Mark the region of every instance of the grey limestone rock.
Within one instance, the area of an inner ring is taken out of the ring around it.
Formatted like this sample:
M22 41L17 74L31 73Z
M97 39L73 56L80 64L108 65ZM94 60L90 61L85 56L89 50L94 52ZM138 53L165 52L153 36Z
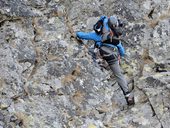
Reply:
M11 128L44 128L119 128L169 128L170 124L169 110L170 106L169 94L170 84L170 58L169 51L170 47L169 38L169 19L170 15L169 10L170 3L166 0L159 0L155 1L145 0L119 0L121 1L113 0L39 0L1 0L0 3L0 94L0 127ZM80 44L74 37L76 31L82 31L89 32L93 30L93 26L102 14L107 16L116 15L123 20L124 24L123 31L124 29L123 39L127 41L122 43L126 50L126 56L121 59L121 66L125 76L129 82L133 79L135 83L129 83L129 85L135 84L135 88L134 92L136 104L133 106L127 106L126 100L111 71L101 68L96 62L90 53L92 49L93 41L83 41L84 45Z

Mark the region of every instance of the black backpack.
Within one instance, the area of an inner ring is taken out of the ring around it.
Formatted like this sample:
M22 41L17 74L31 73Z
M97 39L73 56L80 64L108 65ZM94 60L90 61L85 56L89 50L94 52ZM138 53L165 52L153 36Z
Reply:
M103 24L103 22L106 17L101 18L103 19L98 20L96 24L94 24L93 29L97 34L102 34Z

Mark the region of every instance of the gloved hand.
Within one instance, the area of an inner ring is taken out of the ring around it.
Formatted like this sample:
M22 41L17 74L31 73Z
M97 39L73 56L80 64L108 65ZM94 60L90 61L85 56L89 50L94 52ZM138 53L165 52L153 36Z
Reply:
M81 32L76 32L76 37L79 38L80 38L81 34Z

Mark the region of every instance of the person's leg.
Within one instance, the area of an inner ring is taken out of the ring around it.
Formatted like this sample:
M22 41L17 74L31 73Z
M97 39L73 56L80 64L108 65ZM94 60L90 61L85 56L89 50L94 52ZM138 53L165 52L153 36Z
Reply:
M116 61L110 65L110 69L113 71L115 78L116 76L116 81L117 81L119 86L120 86L124 94L125 95L129 93L129 90L127 82L124 76L121 72L120 65L119 67L119 63L120 62Z
M114 75L115 76L119 86L120 86L125 96L125 98L127 102L128 105L134 105L135 103L134 99L134 95L132 91L131 93L132 90L130 91L126 80L124 76L121 72L120 65L119 67L119 63L120 62L116 61L114 63L110 65L111 70L113 71Z
M121 72L121 71L118 60L118 50L117 50L114 48L104 46L100 48L100 52L104 60L105 59L109 65L111 70L112 70L115 77L116 77L116 81L117 81L119 86L120 86L122 90L125 95L128 93L129 93L128 88L128 86L126 80Z
M117 80L118 84L121 88L125 96L126 100L128 104L128 105L132 105L136 103L134 102L134 98L133 94L129 91L129 88L126 80L124 76L121 72L120 66L118 60L118 56L115 50L113 49L115 48L101 47L100 50L100 52L103 57L103 59L105 59L109 65L111 70L112 70L115 77L116 77L116 82Z

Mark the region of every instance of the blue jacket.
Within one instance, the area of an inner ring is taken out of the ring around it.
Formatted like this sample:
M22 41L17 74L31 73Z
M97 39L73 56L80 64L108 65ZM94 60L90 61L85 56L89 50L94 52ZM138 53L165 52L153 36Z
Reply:
M90 40L96 41L95 42L99 47L103 45L102 42L102 35L98 35L97 33L93 32L87 32L89 33L85 32L77 32L76 35L79 39ZM104 44L110 46L110 47L114 47L118 48L119 54L122 56L124 56L125 52L124 48L121 43L120 41L119 44L115 46L116 45L108 44ZM104 22L103 23L105 28L108 29L109 29L108 22L108 18L104 18ZM101 16L102 19L104 16Z

